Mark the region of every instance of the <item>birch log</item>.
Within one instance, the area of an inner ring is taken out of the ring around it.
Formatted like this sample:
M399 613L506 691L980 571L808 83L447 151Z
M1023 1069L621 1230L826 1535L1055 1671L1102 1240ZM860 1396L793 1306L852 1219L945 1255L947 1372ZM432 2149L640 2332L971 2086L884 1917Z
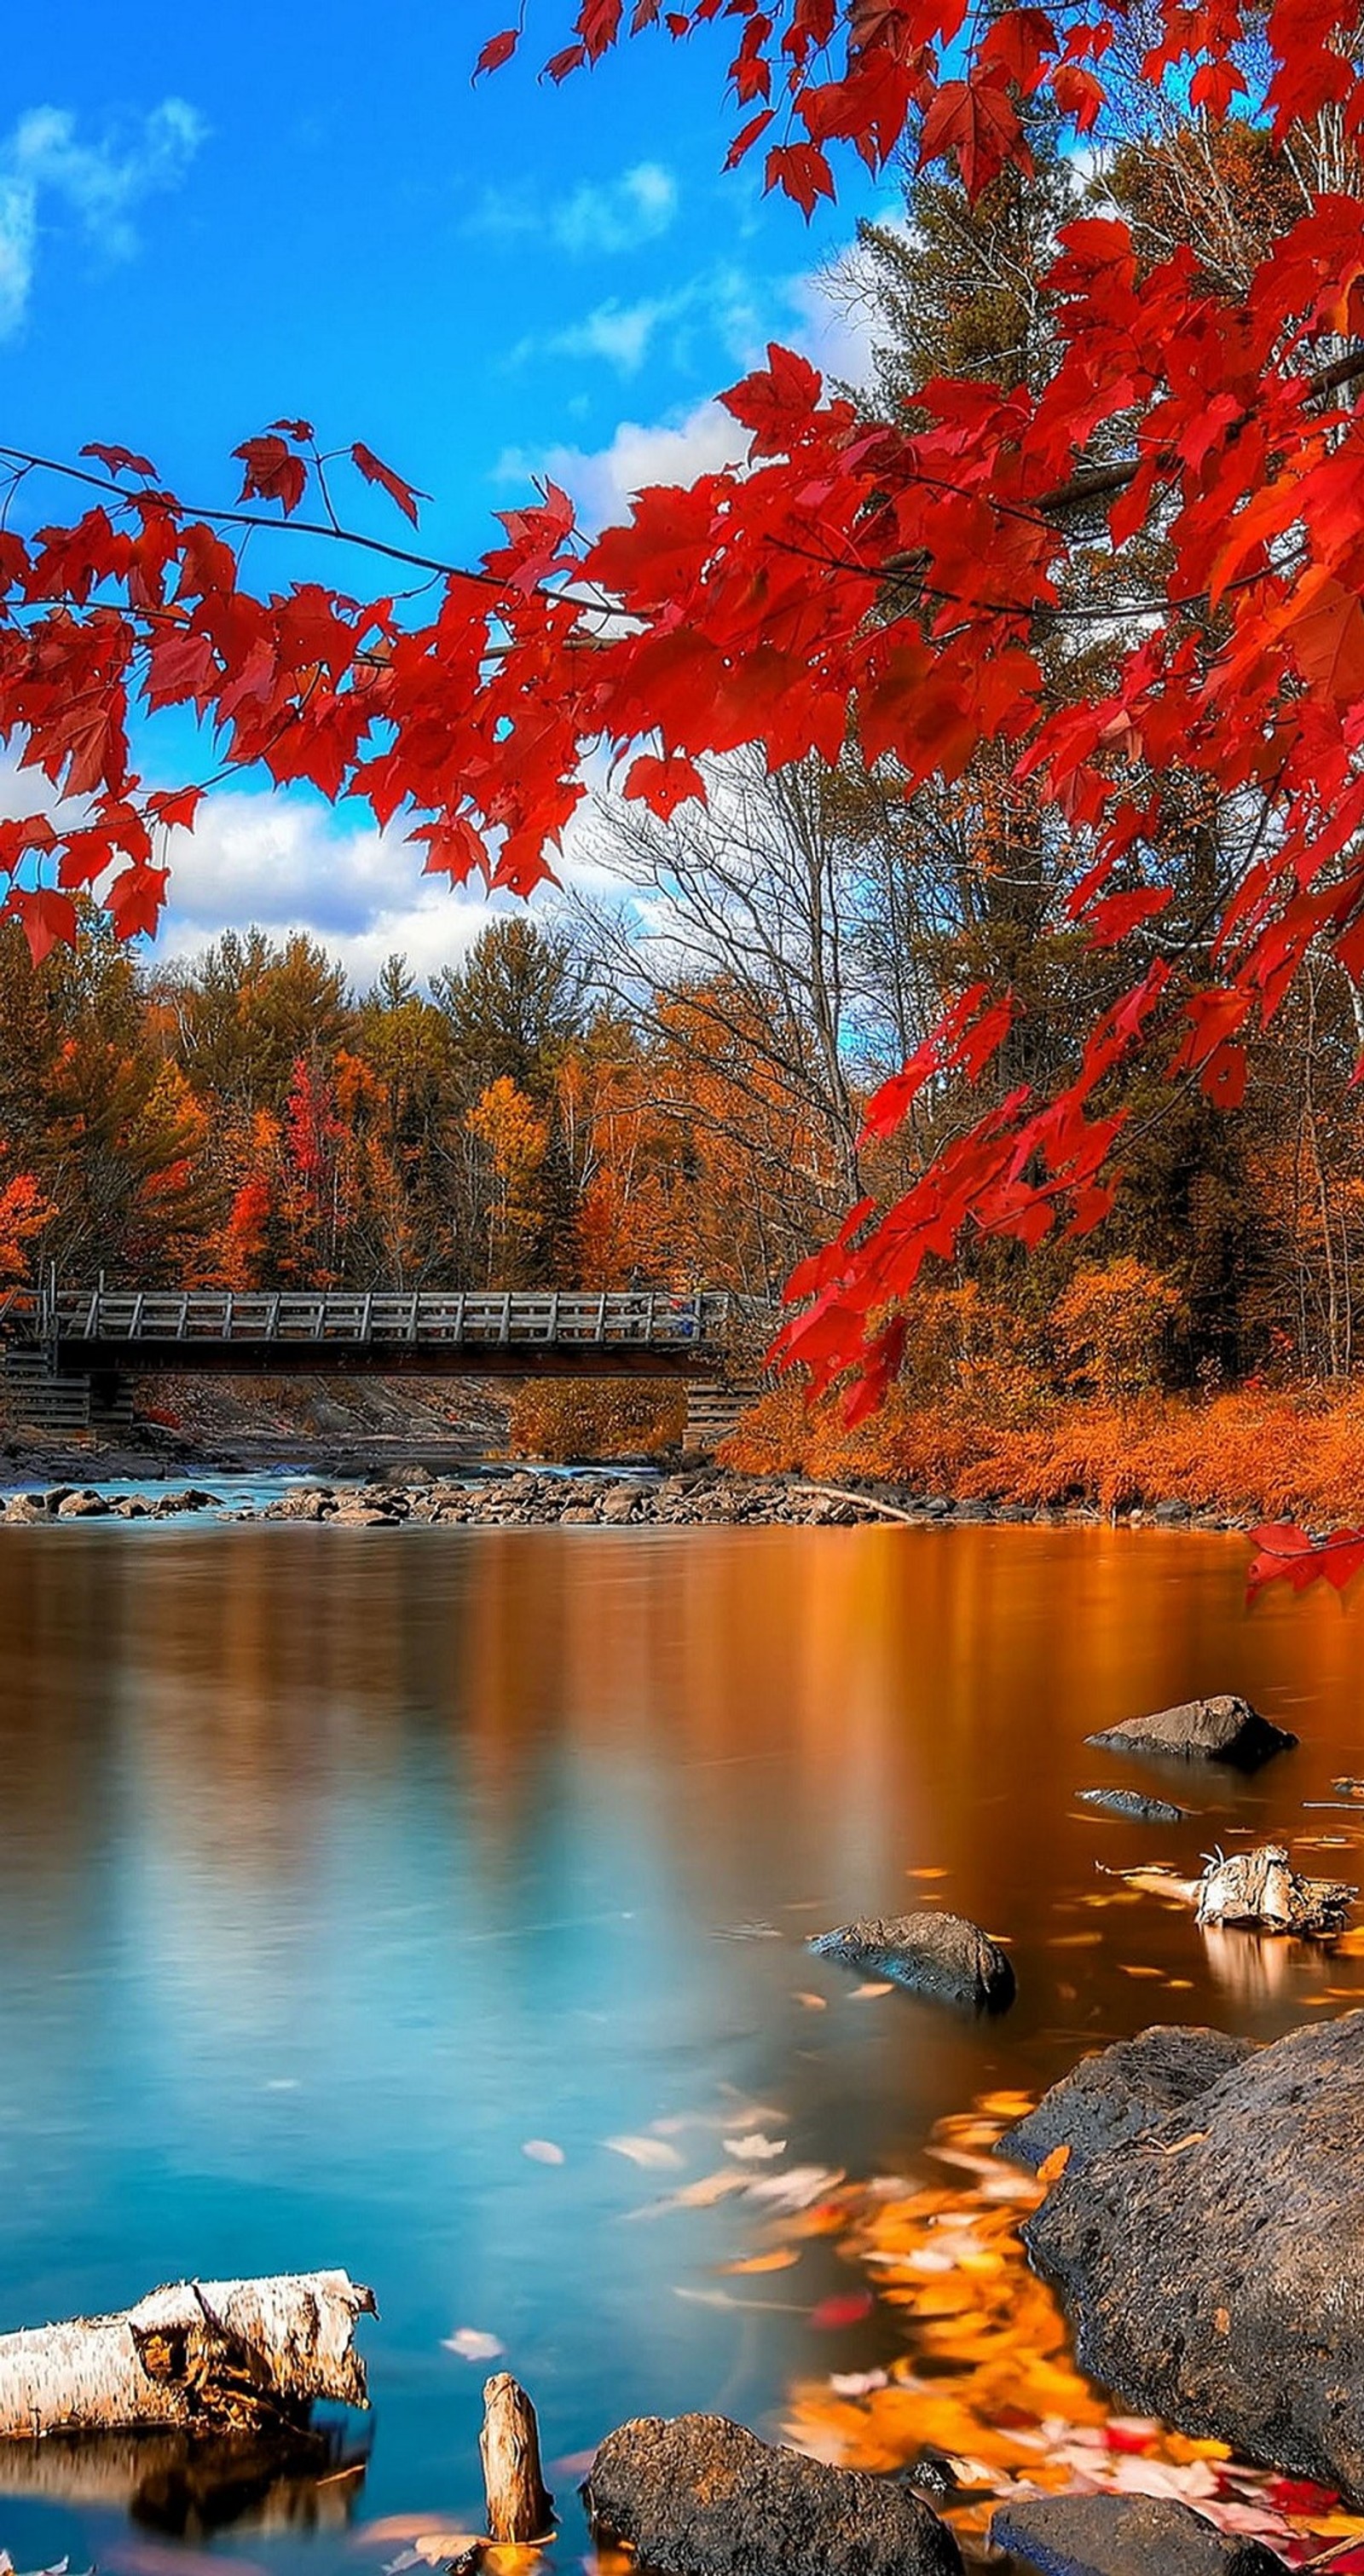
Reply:
M364 2365L352 2342L358 2316L375 2312L373 2294L337 2271L228 2282L185 2283L159 2288L123 2314L75 2320L0 2337L0 2439L32 2439L55 2433L133 2429L252 2430L303 2423L314 2399L328 2399L359 2407L367 2404Z
M532 2401L508 2373L497 2373L484 2384L485 2417L480 2443L484 2474L489 2538L494 2544L523 2546L545 2540L552 2533L553 2501L543 2484L537 2420Z

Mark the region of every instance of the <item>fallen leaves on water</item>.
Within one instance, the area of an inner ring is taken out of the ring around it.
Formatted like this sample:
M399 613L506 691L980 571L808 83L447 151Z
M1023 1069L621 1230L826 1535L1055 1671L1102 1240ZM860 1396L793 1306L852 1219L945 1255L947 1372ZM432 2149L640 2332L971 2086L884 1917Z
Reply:
M1063 2143L1054 2148L1045 2158L1037 2171L1037 2180L1045 2191L1065 2172L1070 2162L1072 2150L1069 2143Z
M801 1990L795 1990L792 1998L807 2010L824 2011L828 2008L826 1998L812 1992Z
M1068 2149L1057 2150L1034 2179L993 2154L1004 2124L1031 2108L1031 2098L1010 2093L986 2097L972 2112L938 2124L929 2145L950 2178L926 2184L876 2182L826 2193L822 2208L795 2222L797 2236L823 2230L829 2207L838 2213L838 2253L863 2267L874 2287L878 2314L902 2327L902 2350L882 2369L801 2380L792 2393L783 2435L812 2456L843 2466L879 2472L900 2470L926 2446L948 2454L967 2493L959 2508L942 2507L961 2534L981 2535L1000 2501L1064 2489L1167 2496L1193 2505L1222 2529L1262 2540L1290 2567L1302 2568L1336 2542L1350 2553L1332 2562L1332 2576L1364 2564L1364 2519L1346 2514L1330 2491L1247 2467L1216 2442L1192 2440L1154 2421L1110 2412L1103 2395L1076 2368L1062 2310L1027 2262L1019 2227L1066 2165Z
M811 2165L792 2167L785 2173L749 2182L746 2187L749 2197L775 2208L792 2211L807 2209L833 2192L846 2179L842 2171Z
M504 2354L505 2346L497 2336L488 2332L470 2327L460 2327L442 2341L442 2348L471 2363L496 2359Z
M870 2292L864 2290L829 2295L810 2310L809 2324L818 2331L840 2331L859 2324L871 2313L874 2303Z
M523 2142L522 2154L530 2160L550 2166L562 2166L565 2162L565 2152L561 2146L549 2140L534 2138Z
M476 2565L483 2554L486 2546L486 2535L445 2530L420 2533L409 2547L385 2565L383 2576L405 2576L407 2571L417 2566Z
M800 2249L784 2246L726 2263L717 2267L723 2274L741 2276L767 2274L791 2268L798 2264L801 2259Z
M787 2152L787 2140L774 2140L759 2131L743 2135L723 2138L722 2142L725 2152L740 2161L765 2161L777 2159Z
M865 1981L852 1990L848 2000L865 2000L883 1996L895 1991L893 1981L887 1980Z
M685 2160L677 2149L656 2135L623 2135L608 2138L604 2143L610 2151L645 2169L664 2170L680 2168Z

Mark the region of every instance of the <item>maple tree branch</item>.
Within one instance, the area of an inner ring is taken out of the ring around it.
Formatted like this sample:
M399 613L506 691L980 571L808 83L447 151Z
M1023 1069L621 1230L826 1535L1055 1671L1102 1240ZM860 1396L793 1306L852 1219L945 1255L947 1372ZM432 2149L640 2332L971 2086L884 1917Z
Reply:
M58 460L0 444L0 459L9 460L22 474L38 469L115 496L124 508L150 501L175 521L197 520L268 532L312 536L362 549L404 566L453 580L471 582L504 597L516 586L483 569L454 564L340 525L302 520L294 516L277 519L237 508L190 504L162 491L133 493L116 480ZM611 604L599 597L589 598L539 582L533 586L544 597L591 614L611 614Z

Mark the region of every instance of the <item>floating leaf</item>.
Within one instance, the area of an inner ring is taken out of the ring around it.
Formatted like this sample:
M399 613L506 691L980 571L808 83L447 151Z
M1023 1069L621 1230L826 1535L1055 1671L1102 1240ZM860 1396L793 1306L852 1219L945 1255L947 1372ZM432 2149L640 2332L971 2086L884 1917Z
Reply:
M442 2348L469 2362L478 2362L496 2359L504 2355L505 2347L499 2338L490 2333L469 2327L460 2327L449 2337L442 2340Z

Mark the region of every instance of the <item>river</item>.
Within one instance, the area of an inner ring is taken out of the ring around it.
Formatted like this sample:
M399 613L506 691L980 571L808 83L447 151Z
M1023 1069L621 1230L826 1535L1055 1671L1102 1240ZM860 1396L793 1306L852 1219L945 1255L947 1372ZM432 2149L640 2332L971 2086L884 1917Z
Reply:
M1198 1931L1188 1912L1116 1886L1095 1870L1282 1833L1303 1868L1354 1875L1360 1837L1350 1814L1304 1812L1340 1770L1364 1769L1359 1614L1325 1594L1243 1608L1245 1547L1233 1537L1059 1528L344 1533L307 1527L125 1528L6 1531L0 1553L0 2328L124 2305L161 2280L343 2265L377 2290L382 2322L361 2326L374 2403L371 2455L283 2534L225 2532L218 2551L254 2566L383 2566L399 2527L476 2528L481 2385L494 2343L535 2395L561 2496L599 2435L631 2414L714 2406L775 2432L794 2383L867 2369L895 2346L886 2313L836 2322L848 2266L815 2241L798 2274L734 2278L772 2202L707 2180L736 2170L772 2183L795 2168L915 2175L934 2124L990 2093L1039 2090L1089 2048L1163 2018L1269 2035L1364 1994L1364 1959ZM1082 1745L1086 1733L1138 1708L1238 1688L1303 1740L1256 1779L1186 1770L1173 1790L1199 1813L1178 1828L1124 1825L1075 1805L1082 1784L1172 1785ZM1020 1999L1004 2020L973 2022L876 1990L803 1950L810 1931L918 1902L948 1903L1010 1940ZM0 2462L0 2544L24 2567L62 2556L140 2575L185 2563L174 2517L78 2494L8 2495ZM571 2517L558 2565L577 2568L585 2541Z

